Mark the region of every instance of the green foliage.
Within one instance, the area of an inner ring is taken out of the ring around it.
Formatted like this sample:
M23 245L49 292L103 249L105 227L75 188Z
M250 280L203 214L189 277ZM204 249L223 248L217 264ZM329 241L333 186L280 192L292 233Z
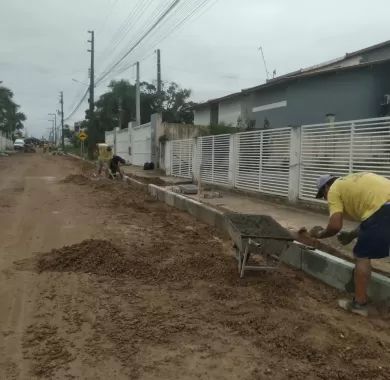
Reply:
M20 134L20 132L24 127L23 122L27 120L25 114L19 111L20 106L15 103L13 99L13 92L9 89L0 85L0 131L7 133L10 137L16 134Z
M141 124L149 122L152 114L161 112L164 121L178 123L193 123L192 102L188 101L191 94L190 89L182 89L175 82L169 83L167 88L163 87L162 93L159 97L156 87L152 84L147 82L140 83L141 103ZM112 81L109 86L109 91L103 94L95 103L96 108L95 115L96 128L98 132L98 141L104 139L104 131L111 130L119 125L119 120L121 120L121 128L126 128L129 122L136 120L136 86L128 81L124 80Z
M210 125L209 128L209 133L210 135L229 134L237 133L237 128L231 126L224 123L221 123L217 125Z

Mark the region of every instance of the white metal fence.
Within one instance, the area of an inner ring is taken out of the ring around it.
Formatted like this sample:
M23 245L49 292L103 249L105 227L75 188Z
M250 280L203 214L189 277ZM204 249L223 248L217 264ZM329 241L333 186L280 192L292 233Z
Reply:
M170 175L186 178L192 178L193 172L193 146L194 142L193 139L187 139L183 140L176 140L171 142L171 155L170 162L171 168Z
M230 177L230 135L218 135L214 136L199 137L197 144L197 158L198 170L200 170L200 175L202 182L219 184L228 186Z
M343 122L328 124L321 124L302 126L301 137L301 149L299 195L300 199L312 199L316 191L316 178L321 174L329 173L340 176L355 172L369 171L390 177L390 118L373 119Z
M236 188L241 189L273 194L284 196L288 196L289 184L290 152L291 128L283 128L270 130L239 133L235 135L235 179L234 183Z
M221 135L201 137L197 139L196 144L194 139L172 141L170 145L171 149L171 175L188 178L200 176L202 182L233 187L240 189L287 196L289 189L290 143L291 127L273 130L245 132L232 135ZM196 159L192 164L193 155ZM191 151L195 145L195 152Z
M329 173L340 176L355 172L368 171L377 173L390 178L390 117L383 118L311 125L299 127L244 132L231 135L222 135L202 137L196 139L171 141L169 145L171 170L169 174L187 178L198 178L200 173L202 182L286 197L293 201L298 199L313 200L316 193L316 179L320 174Z

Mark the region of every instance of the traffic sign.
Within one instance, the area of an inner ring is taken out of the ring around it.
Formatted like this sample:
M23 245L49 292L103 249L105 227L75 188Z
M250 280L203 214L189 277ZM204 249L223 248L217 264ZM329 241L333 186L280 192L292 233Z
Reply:
M78 135L78 138L82 141L86 140L88 136L87 135L85 132L81 131Z

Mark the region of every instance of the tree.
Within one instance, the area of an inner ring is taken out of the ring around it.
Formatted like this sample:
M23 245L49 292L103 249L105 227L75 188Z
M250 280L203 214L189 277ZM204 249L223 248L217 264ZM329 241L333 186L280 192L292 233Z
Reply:
M193 123L193 113L191 108L194 103L188 101L192 91L185 89L181 89L175 82L169 83L166 90L163 88L161 96L157 95L157 89L155 85L147 82L140 82L141 106L141 124L146 123L150 121L151 115L158 112L162 112L163 120L168 122L189 123ZM103 94L95 103L96 109L95 113L96 125L99 140L104 139L104 131L111 130L119 125L119 120L121 120L121 128L126 128L129 122L136 120L136 86L128 81L124 80L112 81L109 86L109 91ZM121 114L118 113L121 108Z
M0 86L0 131L6 133L9 137L13 136L16 132L20 132L24 127L23 122L27 119L24 113L19 111L20 106L16 104L13 100L14 95L12 91L6 87Z
M192 124L194 119L192 108L195 104L195 103L188 100L191 94L191 90L187 89L183 89L178 86L175 82L170 82L167 89L163 91L163 117L164 121L175 123L187 123Z

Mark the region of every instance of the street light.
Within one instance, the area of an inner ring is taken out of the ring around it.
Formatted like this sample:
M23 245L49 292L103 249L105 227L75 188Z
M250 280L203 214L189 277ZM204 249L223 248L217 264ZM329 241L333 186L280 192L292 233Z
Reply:
M51 121L54 121L54 133L55 145L57 145L57 130L56 115L55 113L48 113L49 116L54 116L54 120Z

